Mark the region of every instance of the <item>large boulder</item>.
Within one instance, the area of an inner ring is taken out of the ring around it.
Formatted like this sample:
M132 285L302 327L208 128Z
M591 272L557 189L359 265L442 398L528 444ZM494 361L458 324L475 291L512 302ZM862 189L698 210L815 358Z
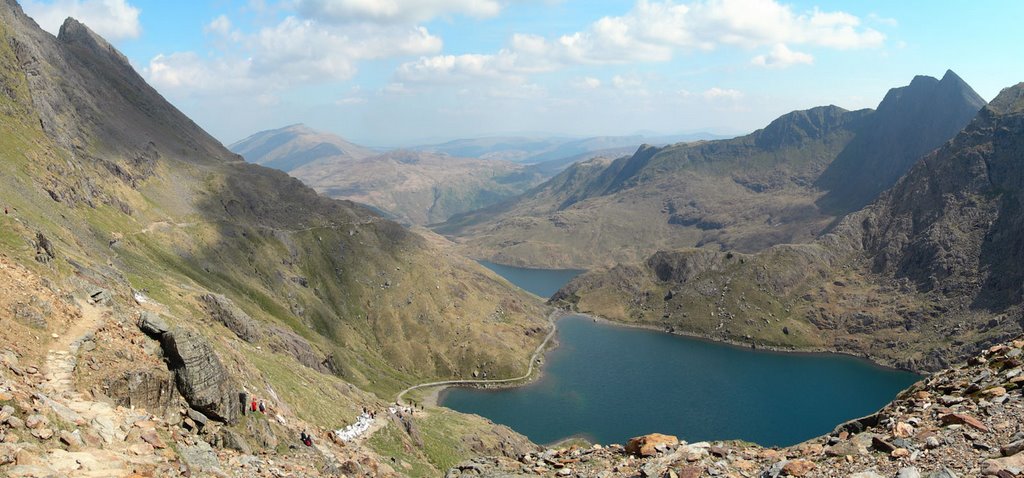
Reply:
M659 448L673 447L679 444L679 440L676 436L666 435L657 433L631 438L625 448L626 453L638 456L654 456L660 451Z
M199 297L201 302L212 319L222 323L240 338L251 343L258 341L262 336L258 323L226 297L218 294L206 294Z
M240 388L234 382L212 348L203 337L194 332L177 327L173 327L159 338L170 368L175 374L175 380L179 391L191 407L216 420L232 424L240 412L236 404Z

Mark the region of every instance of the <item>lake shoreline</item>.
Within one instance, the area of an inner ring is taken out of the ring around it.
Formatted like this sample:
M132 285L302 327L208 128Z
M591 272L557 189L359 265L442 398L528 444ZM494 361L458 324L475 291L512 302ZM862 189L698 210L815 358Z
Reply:
M545 418L545 413L532 413L525 410L541 411L536 407L572 410L579 410L571 403L586 403L588 399L571 398L578 390L581 397L589 397L591 405L582 405L592 413L595 407L617 407L613 410L623 410L624 404L620 403L617 396L627 392L611 392L611 396L605 397L606 393L597 391L606 386L598 385L598 389L590 388L567 389L552 394L551 389L558 386L545 382L537 388L529 387L541 378L548 377L560 382L567 377L586 377L589 373L582 371L592 369L614 371L620 368L625 371L632 370L650 370L648 382L640 384L626 380L634 390L650 390L659 386L672 387L682 383L691 383L686 366L680 369L678 364L666 369L650 366L656 363L669 363L676 360L675 352L665 355L660 354L655 358L643 358L648 345L658 348L670 347L674 350L678 344L684 345L682 349L696 350L703 357L708 357L705 347L717 346L718 354L724 354L730 357L725 360L718 359L709 363L708 372L698 372L712 375L719 374L713 389L703 388L692 389L708 391L714 390L736 398L740 407L755 406L765 403L760 397L751 401L750 395L745 392L737 392L736 386L726 384L739 384L740 390L753 384L757 390L768 391L774 390L773 386L760 382L762 375L745 373L736 374L736 368L730 368L728 364L737 364L735 357L740 357L740 361L745 360L755 367L740 368L744 370L756 370L760 363L776 363L773 374L769 376L788 377L787 373L805 374L809 370L842 370L837 376L846 376L847 371L853 369L854 375L869 382L847 382L877 384L882 388L874 389L874 385L864 390L876 390L873 395L867 394L854 399L835 401L831 398L816 401L811 404L806 403L796 406L809 419L804 426L811 427L820 425L821 421L816 422L808 417L820 416L822 408L814 404L826 403L835 404L837 408L825 407L826 414L835 412L836 416L825 418L829 429L846 420L870 414L876 401L880 403L890 400L892 396L886 396L880 399L877 390L889 390L881 393L886 394L890 391L894 395L924 378L919 375L890 367L884 367L874 362L852 354L835 353L831 351L771 350L760 346L753 349L747 344L732 344L703 337L694 337L676 333L669 333L655 326L636 324L624 324L593 315L577 313L561 309L556 320L557 343L553 342L546 348L543 362L538 361L539 366L528 380L496 384L464 384L440 387L425 392L426 404L433 406L442 406L465 413L475 413L511 427L515 430L528 436L537 443L554 443L565 439L569 436L553 436L546 432L537 432L537 423L546 423L554 417ZM714 406L684 392L675 396L682 397L679 402L672 401L648 403L643 410L654 410L664 406L676 411L692 409L709 410L719 410ZM606 430L597 433L589 424L582 427L570 426L564 430L595 437L590 440L599 443L621 443L628 436L616 437L605 436L618 425L610 425L616 421L611 419L607 423L597 426L596 430ZM706 429L700 429L701 418L694 422L690 422L689 428L678 430L670 430L678 434L681 430L687 433L695 433L694 440L721 439L716 435L708 435ZM766 438L732 433L735 429L726 436L772 445L785 446L790 443L787 439ZM558 347L569 347L570 356L577 357L577 365L572 368L566 369L563 354L547 354ZM544 404L534 403L525 406L519 398L508 399L501 397L510 392L510 397L541 397ZM802 390L808 386L817 391L817 386L804 385L814 382L805 380L792 383L792 385L805 384L792 389L798 396L805 397L816 395L804 395L794 390ZM588 346L599 355L587 358L580 362L580 353L588 348L583 344L601 344ZM618 375L612 374L604 377L600 383L605 384L619 383ZM467 397L477 396L471 401L486 404L483 409L477 409L473 406L467 406ZM533 428L519 428L516 423L534 421ZM581 330L591 330L598 331L604 329L596 337L591 331L583 336L579 335ZM622 336L622 342L618 336L629 329L636 329L631 336ZM889 376L878 383L872 380L880 374ZM643 432L646 428L629 431L629 437ZM691 345L687 346L684 342L673 342L672 336L677 340L692 340ZM827 431L823 428L806 436L816 436ZM557 420L561 420L565 417L580 416L570 413L566 415L558 415ZM896 386L896 388L881 386L884 381ZM610 418L609 412L601 412L600 416ZM780 408L760 410L764 417L766 410L781 410ZM779 433L777 432L764 432L765 428L759 428L759 433ZM903 378L891 378L893 373L899 374ZM813 357L819 356L833 360L820 360ZM688 412L684 411L677 417L686 417ZM702 403L702 406L690 407L695 403ZM850 410L849 414L843 414L840 410ZM815 365L800 365L805 364L832 364L819 366ZM741 356L733 354L742 354L748 357L744 360ZM690 361L685 363L705 363L698 361ZM700 397L708 397L707 393L701 393ZM467 390L457 392L456 387ZM570 375L566 375L567 370L573 370ZM607 359L593 360L603 356ZM838 389L828 386L823 389ZM504 390L521 389L514 392ZM582 337L587 337L584 342L580 341ZM534 418L513 418L529 416ZM598 423L591 421L586 421L582 423ZM492 407L490 413L486 407ZM650 430L657 430L656 425ZM725 377L730 378L722 383ZM480 392L469 392L476 389ZM637 373L629 376L636 377ZM619 329L624 332L615 332ZM618 362L619 366L612 365ZM807 437L796 436L802 439Z
M534 373L521 381L489 384L465 384L441 385L425 389L426 395L420 398L420 403L426 406L438 407L443 400L445 393L451 389L461 388L487 390L501 390L528 386L544 376L544 368L547 363L547 353L554 350L560 345L557 336L557 323L564 318L575 315L585 318L594 322L617 327L645 330L698 340L703 342L728 346L740 349L789 355L845 356L866 362L872 366L881 370L911 372L925 379L928 374L880 363L869 356L836 349L816 348L807 348L801 349L767 345L757 345L753 346L749 343L682 331L668 331L661 327L651 324L625 323L605 318L597 315L560 308L555 312L558 316L554 318L555 335L539 356L542 360L536 367Z
M616 321L588 313L570 311L562 309L568 315L577 315L591 319L596 322L616 326L654 331L676 336L685 337L705 342L730 346L743 349L785 354L804 355L819 355L823 356L838 355L850 357L866 361L876 367L885 370L909 372L926 378L930 373L895 366L881 362L866 354L859 354L839 349L818 347L799 348L788 346L776 346L764 344L754 344L731 339L716 337L705 334L676 330L671 331L653 324L628 323Z

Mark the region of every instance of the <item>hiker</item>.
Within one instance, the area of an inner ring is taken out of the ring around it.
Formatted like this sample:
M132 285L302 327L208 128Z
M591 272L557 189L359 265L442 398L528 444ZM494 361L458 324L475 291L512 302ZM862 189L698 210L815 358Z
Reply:
M312 437L305 432L307 431L303 431L300 435L300 438L303 444L308 447L312 446Z
M258 408L261 413L265 414L266 412L266 408L265 404L263 400L261 400L260 399Z
M251 410L252 412L256 412L258 408L258 404L256 399L254 397L251 402Z

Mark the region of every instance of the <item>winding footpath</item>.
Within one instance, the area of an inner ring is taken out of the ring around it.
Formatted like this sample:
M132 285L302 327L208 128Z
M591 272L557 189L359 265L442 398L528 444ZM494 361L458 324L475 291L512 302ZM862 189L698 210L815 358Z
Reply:
M533 373L538 356L543 352L545 348L557 331L556 324L556 317L564 314L564 311L556 309L549 314L547 318L549 323L550 329L547 335L531 356L527 372L523 375L518 377L501 379L450 380L424 383L412 386L400 392L396 397L396 403L404 406L403 396L408 393L417 389L441 386L458 385L471 385L492 384L516 382L529 378Z

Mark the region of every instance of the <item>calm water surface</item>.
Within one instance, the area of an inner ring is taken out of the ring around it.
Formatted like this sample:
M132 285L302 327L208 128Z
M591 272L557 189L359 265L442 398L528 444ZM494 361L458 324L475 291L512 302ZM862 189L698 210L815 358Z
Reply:
M579 434L599 443L624 443L629 437L655 432L674 434L687 441L742 439L765 445L791 445L828 432L841 422L872 413L919 378L915 374L881 368L863 360L839 355L774 353L702 341L658 332L598 323L581 316L568 316L558 323L559 347L548 353L543 378L527 386L501 390L449 389L441 395L440 404L460 411L477 414L509 426L538 443L550 443ZM510 276L494 269L514 283L523 276ZM559 288L551 282L544 291ZM529 278L529 286L540 282Z
M551 296L572 279L585 271L572 269L540 269L516 267L492 263L487 261L479 261L480 264L490 269L521 288L527 291L546 299Z

